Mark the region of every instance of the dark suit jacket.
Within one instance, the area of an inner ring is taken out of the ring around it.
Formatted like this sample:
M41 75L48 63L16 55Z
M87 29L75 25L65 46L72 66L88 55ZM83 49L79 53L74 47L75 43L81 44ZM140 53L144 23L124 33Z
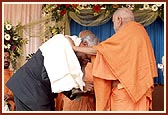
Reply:
M6 84L9 89L11 89L14 94L18 99L32 110L34 111L38 111L53 110L54 105L54 100L51 89L51 85L49 80L48 75L45 68L43 64L43 60L44 58L40 50L38 50L31 59L26 62L21 68L16 71L16 72Z

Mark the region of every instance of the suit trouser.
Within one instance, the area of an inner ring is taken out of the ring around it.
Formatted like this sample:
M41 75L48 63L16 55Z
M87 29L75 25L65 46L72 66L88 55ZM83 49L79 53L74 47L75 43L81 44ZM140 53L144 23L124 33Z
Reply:
M39 103L39 106L35 108L29 105L27 105L24 103L19 99L15 96L14 97L15 104L16 108L16 111L54 111L55 110L54 99L53 102L46 105L40 105Z

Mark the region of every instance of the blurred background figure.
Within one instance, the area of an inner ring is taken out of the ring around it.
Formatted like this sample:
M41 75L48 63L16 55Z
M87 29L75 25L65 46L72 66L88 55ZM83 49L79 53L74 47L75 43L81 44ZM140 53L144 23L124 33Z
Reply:
M14 97L14 96L11 90L9 89L4 85L4 99L5 109L4 107L5 110L14 111L15 110ZM10 52L6 50L4 52L4 84L6 84L6 82L10 79L13 74L13 72L9 69L10 63Z

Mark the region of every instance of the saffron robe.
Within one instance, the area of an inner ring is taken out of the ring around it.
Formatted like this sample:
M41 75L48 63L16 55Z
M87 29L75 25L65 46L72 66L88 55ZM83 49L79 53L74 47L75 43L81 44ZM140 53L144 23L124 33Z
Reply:
M83 96L79 97L79 99L70 100L66 97L63 98L64 103L63 107L63 111L95 111L95 103L96 105L95 100L95 96L93 95L86 95L88 96ZM85 74L84 81L94 82L93 81L93 77L91 72L92 68L92 63L90 63L88 62L85 68Z
M12 77L13 73L13 72L8 69L4 69L4 85L5 83L6 84L7 81ZM4 94L8 94L9 95L14 96L11 90L6 87L6 85L5 85L4 86ZM15 109L15 105L13 100L9 100L7 101L11 106L11 110L14 111Z
M98 45L93 47L98 51L96 58L94 62L93 69L92 73L94 77L99 78L106 80L115 80L115 79L119 80L131 99L134 103L138 102L147 92L151 92L154 82L153 83L153 78L158 76L157 75L157 71L155 58L152 46L148 35L146 31L142 25L136 22L132 21L126 24L122 27L112 36ZM100 71L99 67L101 66L98 66L103 64L101 63L105 63L107 68L110 72L107 76L105 72L106 71ZM98 98L96 104L100 104L98 100ZM94 88L96 88L95 83L97 82L94 82ZM99 94L95 94L96 98L100 93ZM101 88L99 88L99 92L101 92ZM97 85L98 87L101 85ZM100 60L101 57L101 62Z

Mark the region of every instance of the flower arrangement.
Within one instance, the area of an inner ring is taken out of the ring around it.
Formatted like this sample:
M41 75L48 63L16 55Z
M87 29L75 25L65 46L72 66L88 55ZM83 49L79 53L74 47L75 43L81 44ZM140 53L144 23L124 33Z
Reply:
M60 21L67 12L72 11L76 13L80 14L80 10L85 9L89 9L93 10L93 15L98 15L103 8L105 11L105 13L109 12L113 13L116 10L121 7L126 7L131 9L132 10L145 10L149 9L147 10L158 11L163 11L163 4L44 4L42 8L43 11L45 15L51 15L53 20L57 22L58 21Z
M55 26L50 26L48 27L50 32L51 32L52 36L57 35L55 34L60 34L64 29L61 25L61 27L54 25Z
M108 11L112 12L117 9L120 5L116 4L44 4L42 8L43 11L45 15L51 15L53 20L57 21L56 22L61 20L66 13L70 11L72 11L76 13L80 14L80 10L85 9L91 9L93 10L93 14L96 15L102 10L100 9L105 9L107 13Z
M143 9L147 10L150 9L153 11L156 11L161 10L162 6L161 8L162 4L144 4L143 7Z
M20 24L19 24L15 26L14 26L10 23L9 22L5 22L4 27L4 49L10 52L11 63L14 70L16 70L16 68L17 58L21 56L22 50L22 46L25 44L27 44L27 41L29 40L21 38L18 33L18 29L20 26Z
M162 4L43 4L42 9L42 13L43 11L44 16L51 16L52 21L57 23L61 22L61 21L66 14L68 14L69 11L71 11L77 14L80 14L82 10L86 10L87 9L92 10L92 15L95 16L101 14L107 15L105 14L110 13L112 13L111 14L117 10L119 8L123 7L130 8L133 12L139 10L144 10L145 13L145 10L150 10L154 12L158 12L158 14L161 18L162 20L164 17L164 5ZM59 26L55 25L54 26L50 25L49 24L48 29L52 35L52 36L56 34L60 33L64 30L64 26Z
M93 15L98 15L101 11L101 9L105 9L105 12L110 12L108 11L112 12L118 8L120 6L116 4L111 5L109 4L103 5L105 4L44 4L42 8L43 14L46 16L51 16L52 21L56 22L61 21L66 14L70 11L74 12L78 14L80 14L80 10L85 9L89 9L93 10ZM62 26L60 27L56 25L53 26L51 25L47 27L50 32L52 35L52 36L56 34L61 33L64 29L64 27Z

